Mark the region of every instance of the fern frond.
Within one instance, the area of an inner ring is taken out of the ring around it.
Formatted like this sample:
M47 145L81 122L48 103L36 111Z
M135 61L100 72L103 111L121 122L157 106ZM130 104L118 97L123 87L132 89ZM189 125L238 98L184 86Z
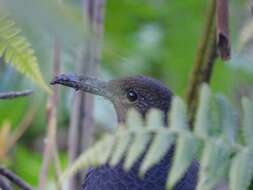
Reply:
M188 134L180 135L177 140L176 145L176 149L175 154L173 158L173 163L167 182L167 187L171 189L173 188L176 183L180 180L187 170L196 156L199 146L199 140L195 138L192 134Z
M7 63L11 63L14 67L18 71L26 76L32 80L41 87L48 92L50 92L49 88L46 84L43 78L38 65L38 61L30 44L21 34L21 29L18 28L15 24L15 22L5 17L1 17L3 18L0 18L0 56L3 56L5 62Z
M249 145L253 145L253 113L253 102L252 102L248 99L247 98L243 98L242 101L243 110L244 114L243 121L243 134L245 142Z
M229 160L231 153L231 148L220 139L213 139L215 140L206 141L205 143L204 150L201 161L200 162L199 181L198 183L197 190L212 190L225 176L229 161Z
M236 116L235 112L236 113L235 109L231 104L224 96L220 95L216 96L216 98L219 108L220 123L221 133L222 138L226 141L230 143L234 143L236 139L235 140L237 129L236 123L237 125Z
M140 168L140 176L144 176L145 173L152 167L162 159L173 144L175 140L175 135L169 131L167 130L163 130L159 133L156 133L153 140L151 145L147 152Z
M194 129L195 134L199 135L204 137L209 135L209 130L211 129L212 125L212 120L210 119L211 111L211 107L212 95L210 90L207 84L203 84L201 88L200 93L199 104L196 116L196 119Z
M113 166L117 165L122 159L126 152L128 148L130 143L131 143L133 137L129 135L127 130L125 129L120 129L117 136L115 137L117 142L115 146L115 148L111 156L111 158L109 162L110 165Z
M253 157L253 149L252 147L248 147L243 150L237 153L237 154L233 159L231 163L231 166L229 176L230 178L229 183L231 190L246 190L249 186L252 179L253 173L253 161L252 163Z
M134 164L141 161L140 166L139 174L143 177L149 169L159 162L174 145L175 149L173 160L167 181L167 189L172 189L175 184L181 179L189 167L196 159L197 152L200 158L199 164L200 166L197 190L211 190L220 182L229 178L229 181L231 190L246 190L248 187L253 176L253 145L251 139L253 111L252 104L249 99L243 99L244 115L243 124L246 129L244 129L246 145L242 145L236 142L236 122L234 118L234 108L226 98L221 96L216 96L217 106L219 117L218 122L211 122L209 115L214 107L210 106L213 97L208 86L204 86L201 93L200 106L196 123L198 129L192 132L188 128L188 124L185 104L180 98L176 97L173 100L170 118L170 127L163 127L163 118L161 112L152 109L148 114L147 123L144 123L141 117L137 112L132 110L128 116L126 124L120 127L112 134L106 135L85 153L68 169L64 173L62 180L72 175L79 169L91 166L98 166L107 163L112 166L114 166L120 163L127 170L131 169ZM220 134L214 135L209 132L210 127L218 127L213 125L220 127Z
M183 100L178 97L174 97L173 100L171 109L171 113L169 115L170 121L170 125L171 129L178 131L183 130L189 131L187 115L186 106L183 101Z

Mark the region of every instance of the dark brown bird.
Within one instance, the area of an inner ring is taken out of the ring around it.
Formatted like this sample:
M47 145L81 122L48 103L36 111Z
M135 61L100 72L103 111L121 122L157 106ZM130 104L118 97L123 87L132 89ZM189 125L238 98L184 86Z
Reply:
M145 117L147 112L152 108L160 109L164 114L164 121L167 125L167 114L169 110L172 97L172 92L160 82L151 78L142 76L130 77L105 82L89 77L74 76L68 75L60 75L55 77L51 84L60 84L97 95L102 96L111 101L115 108L117 114L118 122L125 122L127 112L130 108L134 108L140 112L145 119ZM160 162L149 170L142 180L138 176L138 171L143 157L138 160L130 171L128 172L123 171L122 166L122 162L113 168L106 164L106 165L90 169L86 177L82 186L82 190L152 190L166 190L166 182L174 151L174 148L171 148ZM197 184L198 166L197 162L194 160L184 176L173 189L175 190L194 190Z

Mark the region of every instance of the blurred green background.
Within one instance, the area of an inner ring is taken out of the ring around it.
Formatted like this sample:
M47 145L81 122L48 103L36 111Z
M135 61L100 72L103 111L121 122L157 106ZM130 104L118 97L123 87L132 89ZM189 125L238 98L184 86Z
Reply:
M105 12L105 22L102 60L99 67L99 77L106 80L118 77L133 75L147 75L159 79L172 89L176 94L184 97L192 66L195 60L196 50L202 34L208 6L208 1L187 0L183 1L155 0L107 0ZM81 42L85 44L89 36L86 35L87 25L83 24L82 17L81 2L77 0L63 1L63 5L69 8L70 12L66 13L64 18L56 12L59 10L46 1L21 1L10 0L7 4L9 15L14 19L34 48L39 59L41 71L48 84L52 76L52 49L54 32L58 34L62 47L61 59L62 63L62 72L74 73L74 64L77 60L78 48ZM11 66L0 61L0 91L20 90L27 88L35 89L35 94L31 97L5 101L0 101L0 126L2 130L8 124L11 132L18 126L31 108L35 106L36 112L29 128L11 151L0 160L33 185L37 185L39 172L41 167L43 140L46 133L46 94L27 79L15 71ZM230 17L232 42L232 59L228 62L217 61L215 67L211 83L212 91L224 93L237 105L240 96L247 95L252 96L253 84L253 73L252 38L243 41L242 31L246 31L253 36L253 28L251 24L250 1L244 0L230 0ZM61 152L60 156L64 166L67 162L66 153L66 135L69 122L69 118L72 90L61 88L61 101L59 111L59 145ZM96 120L98 126L107 127L115 126L115 117L114 112L107 112L113 110L111 105L101 98L96 98ZM0 149L4 147L8 139L1 136L0 143ZM44 7L32 5L43 2Z

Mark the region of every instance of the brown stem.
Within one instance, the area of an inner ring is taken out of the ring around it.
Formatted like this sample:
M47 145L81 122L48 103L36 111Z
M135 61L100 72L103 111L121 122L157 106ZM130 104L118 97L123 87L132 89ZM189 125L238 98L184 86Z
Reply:
M85 151L91 144L93 140L94 126L94 120L93 116L94 108L94 97L89 94L77 92L74 96L71 118L69 137L69 165L71 165L81 152ZM79 74L86 76L97 76L97 68L100 61L101 53L101 44L103 32L104 8L105 0L83 0L83 7L84 17L89 21L90 31L90 35L86 42L84 51L83 52L82 59L79 63L78 68ZM80 174L72 178L71 177L69 184L70 184L69 189L76 189L80 188L81 179Z
M30 90L25 90L27 91L13 92L0 93L0 99L12 99L20 97L29 96L34 92Z
M194 114L196 110L196 105L199 88L200 84L201 84L200 77L204 62L208 52L207 51L213 28L215 17L216 4L216 0L210 0L209 10L208 10L206 23L205 26L204 32L200 41L199 48L198 46L196 57L195 63L194 63L192 72L191 73L189 82L186 94L187 103L188 107L188 112L190 115L189 121L191 128L194 120Z
M24 190L32 190L32 187L28 184L15 174L5 168L0 166L0 175L5 177L13 183L19 187Z
M229 25L229 11L228 0L217 0L216 22L217 32L217 41L218 49L220 57L224 60L228 60L230 57L230 48L231 50L230 44Z
M54 157L54 153L56 145L56 137L57 117L57 109L58 105L59 93L58 86L55 85L53 88L53 92L51 96L49 97L48 102L47 114L48 120L48 129L47 133L46 142L43 155L43 161L40 176L39 186L39 190L44 190L47 182L48 170L50 163L50 162ZM56 38L54 43L53 64L53 74L54 76L59 74L60 72L60 47L59 42Z
M215 35L215 31L214 29L212 36L211 40L210 38L210 43L208 48L207 51L206 56L202 70L201 76L200 80L201 82L210 83L211 78L215 61L217 57L217 47Z

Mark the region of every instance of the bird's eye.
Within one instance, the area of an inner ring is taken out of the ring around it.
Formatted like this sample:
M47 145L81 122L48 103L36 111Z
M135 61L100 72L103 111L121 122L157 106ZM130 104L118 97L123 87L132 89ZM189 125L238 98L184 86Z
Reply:
M137 98L137 93L135 91L131 90L130 89L127 93L127 97L130 102L132 102L136 101L138 97Z

